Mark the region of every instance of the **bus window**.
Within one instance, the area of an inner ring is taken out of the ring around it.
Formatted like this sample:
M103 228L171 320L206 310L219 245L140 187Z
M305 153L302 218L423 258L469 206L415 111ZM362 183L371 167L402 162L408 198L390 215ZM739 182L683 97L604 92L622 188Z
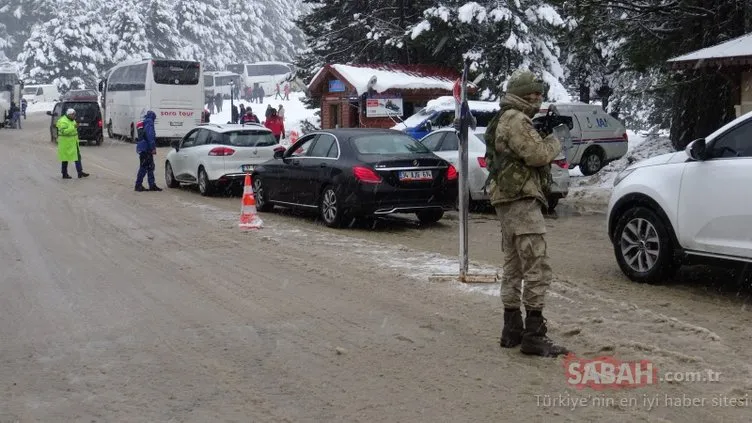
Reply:
M205 87L212 87L213 85L214 77L210 75L205 75L204 78L204 83Z
M198 62L184 61L170 61L161 60L153 62L153 66L154 82L158 84L191 85L196 85L199 83L200 71L200 66Z

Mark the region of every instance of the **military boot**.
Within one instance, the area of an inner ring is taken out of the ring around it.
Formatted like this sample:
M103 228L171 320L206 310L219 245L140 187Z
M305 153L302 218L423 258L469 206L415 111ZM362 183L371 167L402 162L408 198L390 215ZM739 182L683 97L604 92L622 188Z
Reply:
M546 321L540 312L527 312L525 323L525 330L522 339L520 350L523 354L536 355L544 357L554 357L569 353L565 347L555 344L551 339L546 336L547 330Z
M500 346L506 348L511 348L521 345L524 328L521 311L517 309L515 310L505 310L504 315L504 324L501 335Z

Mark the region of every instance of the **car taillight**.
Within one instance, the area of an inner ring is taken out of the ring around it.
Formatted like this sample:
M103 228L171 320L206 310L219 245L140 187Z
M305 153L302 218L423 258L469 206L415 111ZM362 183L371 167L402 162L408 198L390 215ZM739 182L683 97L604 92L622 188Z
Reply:
M478 157L477 159L480 167L482 168L486 168L487 166L486 158L484 157Z
M236 151L232 149L227 147L216 147L209 151L209 156L231 156Z
M377 184L382 182L382 178L371 168L357 166L353 168L353 174L358 181L366 183L372 183Z
M453 165L449 165L447 172L447 180L455 180L458 178L458 174L456 169Z
M103 126L103 122L102 119L99 119L97 122L97 126L100 128L104 127Z
M563 169L568 169L569 167L569 165L565 159L561 159L559 160L555 160L552 162Z

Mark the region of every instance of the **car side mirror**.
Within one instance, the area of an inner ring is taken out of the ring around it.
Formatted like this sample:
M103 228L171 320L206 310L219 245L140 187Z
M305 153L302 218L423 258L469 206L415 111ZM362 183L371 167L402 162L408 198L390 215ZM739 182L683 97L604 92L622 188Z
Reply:
M427 132L431 132L433 131L433 127L431 122L430 121L426 121L424 125L424 127Z
M52 111L48 111L45 113L49 116L53 116L53 115Z
M285 150L275 150L274 153L274 159L282 159L284 156Z
M687 155L692 159L696 161L703 161L707 159L707 153L706 142L705 138L700 138L690 143L685 150Z
M178 140L173 140L171 143L171 147L178 151L180 146L180 141Z

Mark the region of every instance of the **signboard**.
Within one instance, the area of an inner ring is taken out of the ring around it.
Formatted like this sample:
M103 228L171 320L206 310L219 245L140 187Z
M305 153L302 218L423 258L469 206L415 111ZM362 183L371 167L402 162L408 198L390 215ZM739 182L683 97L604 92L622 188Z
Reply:
M366 117L386 117L391 116L402 117L404 113L402 98L392 97L386 98L366 98Z
M329 83L329 87L328 91L331 93L338 92L345 92L346 88L344 82L343 82L339 80L330 80Z

